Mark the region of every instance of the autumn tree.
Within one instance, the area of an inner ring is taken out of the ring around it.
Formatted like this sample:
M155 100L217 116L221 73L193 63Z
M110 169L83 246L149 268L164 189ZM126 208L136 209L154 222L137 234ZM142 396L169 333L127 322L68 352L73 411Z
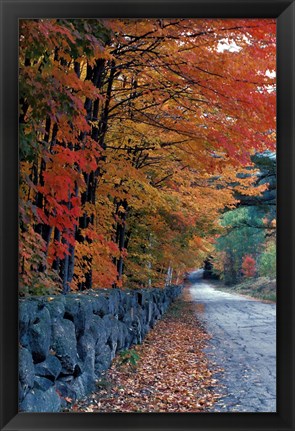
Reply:
M242 271L244 276L249 278L250 277L254 277L256 270L256 263L254 258L250 255L245 255L243 259L242 266Z

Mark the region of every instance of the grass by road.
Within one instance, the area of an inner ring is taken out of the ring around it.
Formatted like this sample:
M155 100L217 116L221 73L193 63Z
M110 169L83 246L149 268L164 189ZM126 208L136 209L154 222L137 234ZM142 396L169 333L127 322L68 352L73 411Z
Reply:
M261 277L257 278L249 278L238 284L231 286L227 286L221 281L212 280L208 280L215 288L223 290L230 293L236 293L245 296L266 301L276 302L276 280L271 280L266 277Z

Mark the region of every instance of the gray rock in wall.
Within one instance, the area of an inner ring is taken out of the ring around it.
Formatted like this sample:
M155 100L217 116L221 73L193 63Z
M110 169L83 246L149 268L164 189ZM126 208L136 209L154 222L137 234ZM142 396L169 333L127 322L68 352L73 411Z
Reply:
M123 344L122 339L121 322L119 322L117 318L110 314L109 314L105 316L104 315L103 319L108 336L107 340L107 344L110 346L111 350L111 354L112 360L115 356L116 352L121 345Z
M44 377L53 381L56 380L62 369L62 367L61 363L57 357L49 354L45 361L42 362L35 365L35 374L39 376Z
M52 328L52 348L55 352L57 357L60 361L62 365L63 371L66 373L72 373L79 361L77 349L77 342L75 332L75 328L74 323L67 319L63 319L53 323Z
M31 322L35 319L38 303L39 302L28 299L28 300L21 299L19 303L19 341L23 347L28 347L30 343L29 329Z
M20 404L23 401L25 394L22 386L19 380L18 385L18 399Z
M28 331L30 343L30 349L32 353L33 359L35 363L41 362L45 360L49 352L51 337L51 321L49 312L47 308L43 307L42 309L38 309L36 313L35 319L32 321Z
M51 387L55 384L54 383L53 381L48 379L45 377L41 377L36 375L35 377L34 384L34 388L37 389L44 391L46 391Z
M29 390L33 388L34 384L35 372L32 356L29 350L21 347L19 351L19 371L20 393L20 397L22 398L26 395Z
M117 330L117 326L113 323L117 320L112 314L108 314L104 316L102 320L104 325L106 336L106 342L111 345L113 340L115 341L116 339L117 333L116 335Z
M75 330L77 338L85 333L85 331L89 330L90 323L93 312L92 307L91 300L89 300L83 295L69 295L66 302L64 318L73 322L75 326Z
M128 325L120 321L118 322L120 329L119 333L118 346L119 350L125 349L130 347L132 338L129 330L128 329Z
M77 347L78 353L83 365L82 366L83 372L85 372L90 375L92 375L92 378L95 379L95 373L94 369L95 359L95 345L96 343L93 337L90 333L86 333L80 337Z
M95 371L98 376L102 371L104 371L108 369L110 365L112 360L112 356L111 349L109 345L102 345L97 351L95 355Z
M135 316L135 317L129 330L131 334L131 343L134 344L140 344L142 341L142 324L140 319L139 316Z
M109 291L105 298L108 298L108 313L113 315L114 316L118 316L118 312L120 301L120 293L119 289L114 289L110 291Z
M20 411L31 412L59 412L61 405L61 400L54 387L50 387L47 391L43 391L38 389L33 389L26 395L24 399L20 404Z
M93 337L96 343L97 344L104 345L106 342L110 334L110 328L107 328L104 320L100 317L96 315L93 315L91 319L90 324L89 332Z
M118 320L123 320L124 317L126 312L126 303L124 307L124 304L119 304L118 309L118 315L117 313Z
M85 372L79 376L72 381L69 385L70 390L74 392L77 400L83 397L91 392L95 390L95 382L92 374Z
M130 309L126 311L122 319L118 319L122 322L123 322L124 326L129 326L131 325L134 318L134 312L131 311L133 310L131 307Z
M61 403L63 407L65 407L67 403L64 400L66 397L72 400L73 402L76 401L77 397L77 395L75 391L71 388L68 382L58 380L55 384L56 391L59 395L61 399Z
M89 354L95 350L95 340L91 333L84 333L79 339L77 345L77 351L79 356L82 361L84 361Z
M93 313L98 316L101 317L105 316L104 315L108 314L109 310L108 301L104 296L100 295L99 296L97 295L92 294L91 296L92 302Z
M46 306L49 311L52 320L60 319L64 317L65 311L66 297L63 295L62 295L55 297L51 297Z

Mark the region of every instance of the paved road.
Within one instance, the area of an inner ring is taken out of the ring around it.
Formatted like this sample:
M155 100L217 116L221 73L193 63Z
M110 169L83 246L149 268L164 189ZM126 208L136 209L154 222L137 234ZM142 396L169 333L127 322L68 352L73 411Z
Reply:
M224 387L220 391L224 396L215 405L213 411L220 412L276 412L276 305L249 299L236 294L225 293L215 289L207 282L199 280L189 287L192 300L196 302L196 310L199 319L203 322L206 329L212 336L206 351L209 357L218 367L222 367L225 371L216 377Z

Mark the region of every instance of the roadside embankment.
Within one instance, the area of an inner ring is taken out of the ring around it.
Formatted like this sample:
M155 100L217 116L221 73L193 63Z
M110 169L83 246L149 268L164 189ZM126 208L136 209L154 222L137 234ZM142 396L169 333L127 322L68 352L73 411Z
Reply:
M276 302L276 280L265 277L259 277L257 278L247 278L242 282L235 285L230 286L226 286L222 281L213 280L209 280L212 285L217 289L220 289L230 293L235 293L261 300L265 301Z

